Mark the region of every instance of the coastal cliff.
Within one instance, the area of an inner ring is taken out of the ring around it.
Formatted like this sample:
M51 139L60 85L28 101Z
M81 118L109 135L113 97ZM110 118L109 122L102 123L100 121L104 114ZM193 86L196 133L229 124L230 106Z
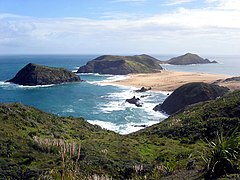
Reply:
M77 72L80 73L95 73L106 74L121 75L125 75L131 73L144 73L157 72L163 69L162 68L159 64L161 62L151 56L145 55L125 56L119 56L105 55L96 58L90 61L85 65L79 68Z
M65 69L61 68L56 68L39 65L35 64L29 63L16 74L15 77L6 82L10 82L21 85L28 85L30 86L41 85L58 84L68 82L76 82L80 81L80 77L74 73Z
M187 53L184 55L172 58L167 61L163 61L163 63L165 63L175 65L182 65L199 64L216 63L218 62L215 61L211 61L207 59L205 59L201 57L196 54L188 53Z

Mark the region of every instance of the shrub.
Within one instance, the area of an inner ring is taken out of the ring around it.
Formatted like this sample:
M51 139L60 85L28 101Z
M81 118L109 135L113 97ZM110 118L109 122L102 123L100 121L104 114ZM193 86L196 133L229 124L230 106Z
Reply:
M240 157L240 133L236 131L235 131L229 136L223 136L223 133L217 134L217 139L214 141L208 141L208 143L209 151L208 156L203 158L206 163L205 172L205 178L208 179L214 179L220 177L224 175L238 173L238 165Z

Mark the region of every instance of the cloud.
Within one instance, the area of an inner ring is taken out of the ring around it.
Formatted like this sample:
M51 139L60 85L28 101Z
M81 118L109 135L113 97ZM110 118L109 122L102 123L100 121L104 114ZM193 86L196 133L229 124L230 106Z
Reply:
M219 9L224 10L240 10L240 1L238 0L205 0L205 2L209 4L213 4L215 6L213 7Z
M123 53L178 53L190 51L205 53L212 53L239 54L240 40L240 11L236 9L232 10L233 1L229 1L224 4L224 0L219 0L215 6L211 5L211 8L197 9L192 9L180 8L171 12L160 14L130 18L126 15L119 18L112 17L110 13L106 19L70 18L39 18L29 17L7 14L0 14L0 53L23 52L28 53L79 53L112 53L116 54ZM14 44L19 45L14 48Z
M170 1L166 3L166 5L171 6L178 5L186 3L192 2L195 0L168 0Z
M231 10L240 10L240 1L238 0L221 0L220 3L219 7L220 9Z

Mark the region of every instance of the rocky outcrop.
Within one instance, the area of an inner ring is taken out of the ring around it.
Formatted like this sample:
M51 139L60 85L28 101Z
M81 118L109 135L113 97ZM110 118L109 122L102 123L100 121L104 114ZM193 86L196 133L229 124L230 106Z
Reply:
M199 64L214 63L218 63L215 61L211 61L207 59L205 59L195 54L187 53L187 54L180 56L169 59L171 60L166 61L166 63L174 65L182 65Z
M120 56L104 55L90 61L85 65L79 68L77 72L80 73L95 73L106 74L121 75L125 75L131 73L146 73L157 72L162 69L162 68L159 63L160 63L158 60L150 56L146 55L125 56Z
M41 85L58 84L68 82L75 82L80 81L80 77L74 73L65 69L61 68L54 68L35 64L29 63L16 74L15 77L6 82L10 82L21 85L28 85L30 86Z
M240 76L236 77L233 77L225 79L223 82L231 82L235 81L236 82L240 82Z
M140 93L141 92L145 92L151 90L151 86L150 88L141 87L143 88L136 90L134 91Z
M189 105L205 101L211 100L224 95L229 89L225 87L223 87L216 85L204 83L197 82L195 83L189 83L182 86L176 89L163 103L158 105L153 109L156 111L161 111L165 112L170 115L173 114Z
M136 105L138 107L142 107L142 104L139 98L136 98L134 95L133 98L127 99L126 98L126 102L128 102L128 103Z

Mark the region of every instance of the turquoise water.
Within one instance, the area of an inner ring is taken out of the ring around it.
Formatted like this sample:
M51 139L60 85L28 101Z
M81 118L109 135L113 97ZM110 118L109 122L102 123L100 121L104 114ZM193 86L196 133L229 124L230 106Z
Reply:
M58 55L46 55L42 56L32 55L20 56L0 56L0 102L20 102L24 104L36 107L44 111L63 116L84 117L88 122L99 125L107 129L113 130L122 134L130 133L141 128L135 125L149 125L154 124L166 118L166 116L160 113L152 111L152 108L157 104L164 101L166 97L166 93L147 92L145 93L134 93L133 88L104 85L100 83L114 80L127 78L124 76L117 76L93 74L79 74L81 78L87 82L60 84L62 85L39 86L32 87L26 86L21 86L3 82L13 77L16 73L19 70L29 62L58 67L63 67L68 69L74 71L80 66L85 64L89 60L96 57L96 55L66 55L62 56ZM125 103L125 99L135 96L139 97L142 95L151 95L142 99L144 107L138 108L131 104Z
M125 76L101 75L97 74L79 74L82 80L87 80L84 82L45 86L37 86L33 87L21 86L3 82L13 77L16 73L20 69L30 62L50 66L59 67L63 67L72 71L76 71L78 67L83 65L88 61L98 56L99 55L18 55L12 56L0 56L0 102L20 102L60 116L66 116L83 117L89 122L93 124L97 124L103 127L120 133L125 134L141 129L141 127L134 127L141 125L151 125L160 122L168 116L152 110L155 105L164 101L167 96L167 93L155 92L135 93L133 88L107 85L103 85L102 82L109 82L113 80L128 78ZM217 74L226 74L235 76L239 75L240 63L240 59L237 57L214 57L208 59L217 60L219 64L192 65L186 66L163 65L164 68L168 70L196 72L205 72ZM142 95L150 95L142 99L143 107L139 108L125 102L126 99L134 96L139 97ZM168 59L174 56L155 56L162 60Z

